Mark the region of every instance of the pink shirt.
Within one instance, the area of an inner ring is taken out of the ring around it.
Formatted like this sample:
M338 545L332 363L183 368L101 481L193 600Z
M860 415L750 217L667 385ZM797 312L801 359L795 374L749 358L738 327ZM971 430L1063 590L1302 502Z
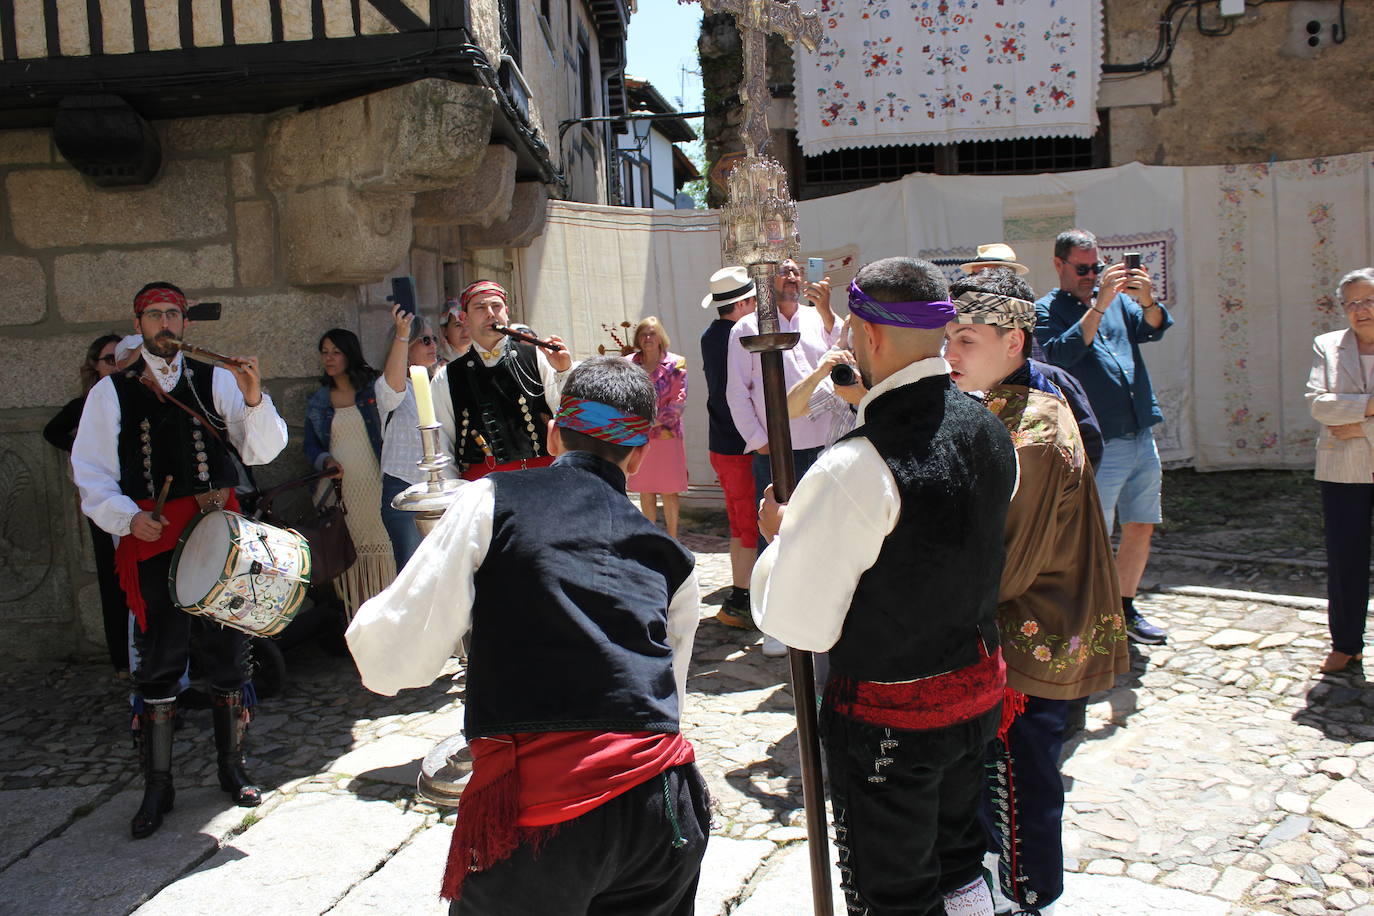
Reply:
M745 442L745 450L752 453L767 444L766 423L760 357L744 349L738 339L758 333L757 318L752 312L737 321L731 330L727 359L727 402L735 425ZM835 344L843 330L843 322L837 316L830 333L826 333L821 319L814 307L800 304L790 322L779 312L779 330L783 332L800 332L801 338L796 347L783 353L785 388L789 389L812 373L825 353ZM793 449L802 449L826 446L830 440L832 417L828 411L820 410L790 421Z

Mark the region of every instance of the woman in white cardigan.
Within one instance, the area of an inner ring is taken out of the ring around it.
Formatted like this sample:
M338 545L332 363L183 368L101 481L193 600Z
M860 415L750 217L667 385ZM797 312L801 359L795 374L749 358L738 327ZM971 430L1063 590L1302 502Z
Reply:
M1369 592L1371 518L1374 514L1374 268L1361 268L1343 276L1336 293L1351 327L1317 336L1314 341L1313 363L1307 386L1307 397L1313 417L1322 425L1317 443L1316 476L1321 490L1328 571L1328 617L1333 649L1319 670L1328 674L1358 665L1362 659Z

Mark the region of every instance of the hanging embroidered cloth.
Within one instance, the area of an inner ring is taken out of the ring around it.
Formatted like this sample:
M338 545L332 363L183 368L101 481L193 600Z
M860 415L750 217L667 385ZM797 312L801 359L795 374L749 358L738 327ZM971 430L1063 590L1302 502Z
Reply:
M1057 136L1090 138L1097 128L1096 101L1102 54L1101 0L819 0L824 37L817 53L795 51L799 143L808 157L840 149Z

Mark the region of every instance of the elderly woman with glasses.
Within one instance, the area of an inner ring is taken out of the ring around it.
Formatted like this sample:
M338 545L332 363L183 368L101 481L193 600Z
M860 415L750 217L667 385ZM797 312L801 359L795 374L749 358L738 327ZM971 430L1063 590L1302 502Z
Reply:
M1374 513L1374 404L1374 268L1363 268L1346 273L1335 291L1350 327L1317 336L1306 394L1313 417L1322 425L1317 439L1315 475L1321 490L1327 559L1328 620L1333 647L1319 671L1331 674L1355 666L1362 660L1369 591L1371 517Z
M392 310L393 334L382 375L375 382L377 405L383 426L383 442L381 454L382 488L381 514L392 544L397 572L401 570L418 547L422 538L414 521L414 513L392 507L392 500L411 485L425 481L429 477L417 467L423 451L418 428L418 410L409 376L409 366L423 366L431 378L437 370L440 338L425 317L401 310L399 305Z

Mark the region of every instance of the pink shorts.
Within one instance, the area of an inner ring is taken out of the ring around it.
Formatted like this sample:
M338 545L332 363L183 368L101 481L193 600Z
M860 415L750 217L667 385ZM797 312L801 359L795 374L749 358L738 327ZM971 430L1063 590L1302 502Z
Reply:
M758 512L752 467L753 455L729 455L709 452L710 462L723 489L731 537L738 538L746 545L753 546L758 542L757 516Z

